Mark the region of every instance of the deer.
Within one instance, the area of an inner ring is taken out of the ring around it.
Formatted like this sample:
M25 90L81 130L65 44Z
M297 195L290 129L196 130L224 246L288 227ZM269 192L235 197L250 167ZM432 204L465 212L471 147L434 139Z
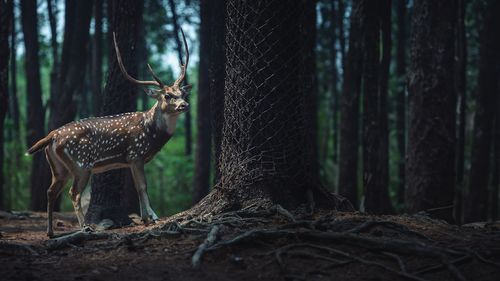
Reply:
M189 50L184 33L181 29L186 56L184 62L180 61L180 75L171 86L164 83L147 63L148 69L155 81L146 81L138 80L130 76L124 67L116 39L116 35L112 33L118 65L124 77L132 83L146 87L150 86L155 88L144 88L145 93L157 101L147 112L132 112L109 116L87 118L71 122L52 131L28 149L27 154L31 155L43 149L52 174L51 183L47 191L47 236L50 238L54 236L52 221L54 202L61 193L68 179L72 177L73 182L69 192L80 227L84 229L84 216L81 205L81 194L87 185L91 175L121 168L130 168L135 187L138 193L141 219L145 223L158 221L158 217L151 207L147 191L147 186L144 167L162 148L174 134L179 115L189 109L189 104L185 101L192 85L183 85L189 60Z

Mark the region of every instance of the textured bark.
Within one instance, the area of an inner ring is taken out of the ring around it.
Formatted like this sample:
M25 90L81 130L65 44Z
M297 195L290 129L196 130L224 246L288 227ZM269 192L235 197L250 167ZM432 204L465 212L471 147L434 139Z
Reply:
M98 223L104 219L110 219L117 225L129 224L130 220L127 215L129 210L137 210L138 199L133 187L132 178L129 169L118 169L100 174L94 175L91 183L92 189L90 204L84 220L88 223ZM116 33L118 45L124 65L130 75L136 78L137 74L137 46L140 21L142 16L143 6L140 1L131 0L123 1L114 0L109 3L110 15L110 31ZM103 107L100 115L109 115L136 110L137 87L124 78L118 66L114 49L110 44L109 67L103 99Z
M200 0L200 46L199 55L200 59L198 71L198 86L197 109L197 129L194 172L192 201L193 205L198 202L209 193L211 157L211 125L209 76L210 54L210 25L213 15L213 9L207 0Z
M95 0L94 9L94 34L92 42L92 77L91 75L92 83L92 103L93 115L96 116L100 113L99 112L102 107L102 93L101 89L102 85L102 78L103 74L102 67L102 56L103 58L102 49L103 36L102 32L103 10L103 0Z
M174 37L176 44L179 61L184 61L184 57L182 53L183 45L181 41L179 36L180 32L180 27L176 7L174 0L168 0L168 2L172 12L172 21L174 33ZM189 157L192 153L192 140L191 119L191 115L189 110L184 113L185 141L185 152ZM189 84L187 72L183 82L185 85ZM186 96L186 102L190 102Z
M452 208L455 183L455 130L455 116L456 94L454 88L454 74L452 70L454 65L454 29L456 22L456 1L419 0L414 2L412 23L411 50L411 61L408 73L408 86L410 97L410 107L408 145L406 204L408 211L413 213L419 211L440 208L431 212L433 216L452 221Z
M4 122L6 114L8 110L8 97L9 65L8 67L9 62L10 52L9 39L11 24L11 18L13 17L12 0L0 0L0 58L3 58L0 62L0 210L4 210L4 175L3 171L4 153L3 154L4 146Z
M407 39L407 33L406 29L407 23L407 15L406 0L396 0L397 22L397 26L396 67L396 73L398 81L398 85L396 97L396 123L397 145L399 154L398 171L398 191L397 193L398 203L403 207L405 194L405 178L406 138L406 117L407 113L406 86L406 61Z
M458 0L456 35L456 51L455 80L458 99L457 126L457 158L456 162L457 180L455 195L455 203L454 216L457 223L462 222L463 210L464 172L465 174L465 144L466 114L467 116L466 107L467 103L466 82L467 51L466 46L467 46L465 28L465 0Z
M42 101L42 93L40 79L40 69L38 53L39 53L37 13L37 1L21 0L21 17L25 48L25 69L27 85L27 112L28 116L27 121L27 143L31 145L40 139L45 136L44 127L44 113ZM50 173L43 154L39 153L33 156L30 180L30 190L31 194L30 209L36 211L45 211L47 204L46 192L50 182Z
M361 36L361 26L363 7L366 1L358 0L354 0L352 4L352 9L350 21L349 46L346 57L344 74L343 91L341 98L340 143L339 168L339 180L338 184L339 190L339 194L346 197L355 207L357 203L357 182L359 134L359 109L361 85L362 59Z
M467 204L464 218L465 222L480 221L485 221L488 217L488 189L490 170L490 163L491 147L493 135L493 123L495 111L498 111L496 100L498 99L499 91L498 81L499 73L497 65L500 63L500 57L497 52L500 48L500 39L497 35L497 28L500 24L500 1L488 1L484 16L482 30L480 36L480 53L478 69L478 80L477 84L478 88L476 98L476 111L474 121L474 131L471 156L471 166L467 199Z
M315 16L314 5L307 1L289 1L284 9L280 2L264 1L238 1L227 1L226 36L226 72L224 106L224 124L222 134L221 179L216 189L192 209L205 213L218 212L231 209L237 209L253 204L265 205L280 204L286 208L294 208L304 203L312 196L320 206L343 209L350 209L350 203L341 200L319 186L314 149L316 147L310 126L314 117L311 86L314 82L312 69L314 65L310 38L304 38L305 35L312 36L311 31Z
M225 63L225 20L226 16L225 9L225 0L211 0L211 4L213 11L213 16L211 20L211 31L210 63L210 68L209 72L210 78L210 102L212 121L213 149L214 157L214 166L215 170L214 175L214 182L217 183L220 178L220 159L221 151L222 129L224 121L224 107Z
M363 11L363 40L364 44L363 99L363 179L365 195L365 210L374 213L393 213L388 194L388 149L387 106L388 76L391 44L390 37L390 0L376 2L372 1L366 1Z

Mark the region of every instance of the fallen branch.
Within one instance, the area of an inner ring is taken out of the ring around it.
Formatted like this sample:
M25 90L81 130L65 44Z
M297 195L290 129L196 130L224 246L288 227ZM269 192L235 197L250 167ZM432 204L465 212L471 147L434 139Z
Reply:
M73 233L52 239L51 239L46 242L46 246L48 251L64 248L71 244L78 244L87 241L103 239L107 239L113 236L111 233L99 233L84 231L78 231Z

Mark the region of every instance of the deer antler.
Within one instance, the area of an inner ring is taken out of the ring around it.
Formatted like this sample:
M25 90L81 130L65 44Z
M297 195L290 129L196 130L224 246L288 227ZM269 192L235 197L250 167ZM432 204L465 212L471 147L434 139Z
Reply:
M120 52L117 43L116 39L116 35L113 31L113 36L115 51L116 51L117 59L120 69L122 73L125 77L128 80L133 83L144 86L154 86L158 87L163 88L163 84L159 78L158 78L149 65L148 65L150 73L152 74L156 81L144 81L138 80L130 76L127 72L124 66L122 61Z
M187 43L184 32L183 33L182 27L180 30L183 38L184 46L186 54L186 60L184 65L181 60L180 64L181 62L181 73L178 79L174 82L174 86L179 86L180 84L184 79L186 74L186 70L188 65L189 59L189 51Z

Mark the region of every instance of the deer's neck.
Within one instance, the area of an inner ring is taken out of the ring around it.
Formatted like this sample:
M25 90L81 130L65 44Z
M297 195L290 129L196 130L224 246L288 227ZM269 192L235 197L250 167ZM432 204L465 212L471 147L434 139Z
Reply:
M176 128L176 124L179 114L171 114L163 112L162 111L158 103L158 102L147 112L146 116L145 125L150 128L154 131L166 134L170 137L174 134Z

